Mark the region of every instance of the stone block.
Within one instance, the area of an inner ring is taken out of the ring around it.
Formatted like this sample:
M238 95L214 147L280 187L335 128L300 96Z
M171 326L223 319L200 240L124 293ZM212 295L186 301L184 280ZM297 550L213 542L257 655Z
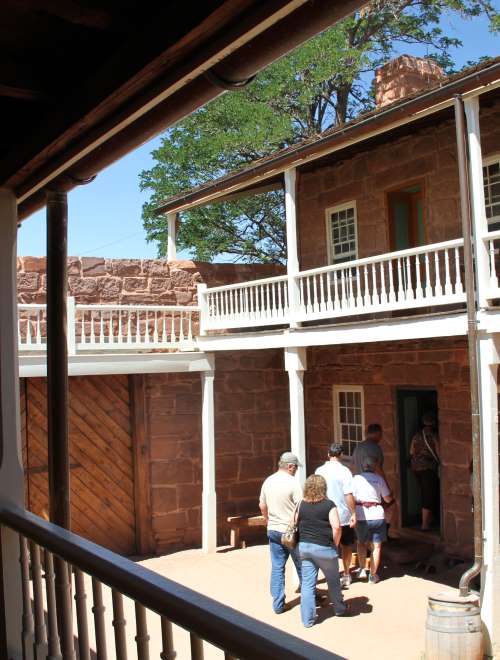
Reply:
M193 300L193 292L186 290L187 291L176 289L174 289L174 292L177 305L189 305Z
M177 268L172 265L170 273L173 287L180 287L187 286L191 285L192 281L192 273L184 269Z
M142 273L150 277L159 277L168 276L169 272L169 266L167 260L157 259L146 259L142 261Z
M232 484L230 488L230 495L232 499L247 498L245 499L253 498L256 507L258 507L259 496L263 481L257 480L250 481L246 481Z
M151 480L154 485L167 485L189 483L193 483L194 471L193 462L188 459L177 459L166 461L158 461L151 464Z
M153 531L160 534L169 531L174 531L181 532L185 529L187 522L187 515L185 511L180 511L159 515L154 515L152 521Z
M177 493L178 509L189 509L199 507L201 506L202 496L202 489L201 484L184 484L177 487Z
M140 259L114 259L110 261L112 274L119 277L136 276L141 275L142 269L142 264Z
M240 481L255 479L262 480L262 481L273 472L274 472L276 468L272 456L269 455L265 456L250 456L240 463Z
M35 292L39 289L40 281L40 277L38 272L27 272L23 273L19 273L17 277L17 287L19 292Z
M67 263L68 275L82 275L82 266L81 261L79 257L68 257Z
M153 516L172 512L178 510L177 501L177 490L175 486L165 486L157 487L151 487L151 500L152 514Z
M102 300L117 302L119 301L122 285L122 279L118 277L105 276L103 277L96 278L98 289Z
M159 294L167 292L171 290L172 286L172 281L170 277L164 276L166 277L152 277L150 281L150 292Z
M23 257L22 270L26 273L46 273L46 257L33 257L27 256Z
M220 481L227 481L236 482L238 479L239 455L219 455L217 452L216 463L216 479L217 483Z
M148 287L148 279L145 277L135 277L127 276L123 278L123 287L124 291L146 291Z
M82 265L82 269L84 277L89 276L106 275L106 267L104 258L90 257L82 257L81 261Z

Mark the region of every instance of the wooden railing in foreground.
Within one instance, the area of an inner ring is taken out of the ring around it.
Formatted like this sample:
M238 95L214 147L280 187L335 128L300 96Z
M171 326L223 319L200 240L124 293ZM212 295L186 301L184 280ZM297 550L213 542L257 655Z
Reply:
M222 650L225 660L244 659L275 660L280 657L289 660L332 660L340 657L252 618L157 574L127 559L60 528L24 510L4 504L0 509L0 524L10 528L19 534L23 605L22 628L22 642L25 660L44 654L51 658L75 659L77 646L80 660L86 660L96 656L100 660L107 659L107 636L113 633L117 660L126 660L128 634L135 640L137 659L146 660L150 659L150 644L146 612L158 614L161 627L161 659L173 660L176 656L172 623L190 632L190 660L202 660L206 642ZM90 649L89 636L90 623L86 605L85 574L92 576L93 630L96 641L96 654ZM113 632L105 625L103 595L103 584L112 589ZM135 624L130 632L124 616L124 596L135 602ZM76 607L77 639L75 643L73 625L73 599ZM45 597L43 585L43 574L45 574Z

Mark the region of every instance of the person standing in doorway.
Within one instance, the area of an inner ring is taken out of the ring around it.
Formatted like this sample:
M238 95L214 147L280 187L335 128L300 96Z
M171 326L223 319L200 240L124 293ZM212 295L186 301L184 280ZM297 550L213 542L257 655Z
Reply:
M297 506L302 497L302 489L295 476L300 463L296 455L291 452L286 452L281 455L279 462L278 470L264 481L260 494L259 505L261 512L267 523L267 530L271 560L271 568L270 589L273 600L273 611L278 614L285 612L285 567L289 556L291 556L296 568L299 579L301 579L301 567L297 549L289 550L281 541L282 535L293 520Z
M341 527L341 536L340 540L343 568L343 575L341 575L341 585L346 588L351 584L350 568L352 556L352 547L356 539L354 529L356 524L355 501L353 495L353 480L351 471L341 463L343 448L342 443L332 443L328 451L328 460L322 465L316 469L315 474L323 476L327 484L327 497L336 505Z
M417 480L421 495L421 531L429 531L433 523L437 520L439 513L439 439L435 427L435 419L433 413L427 412L422 416L422 429L412 437L410 446L411 468Z
M371 553L369 583L376 584L379 580L379 571L383 542L387 540L387 528L382 501L391 504L393 499L389 488L383 477L376 473L377 462L371 457L367 455L362 464L362 473L353 477L353 488L356 505L357 524L356 528L358 556L360 569L358 578L366 578L366 558L368 544L371 544Z

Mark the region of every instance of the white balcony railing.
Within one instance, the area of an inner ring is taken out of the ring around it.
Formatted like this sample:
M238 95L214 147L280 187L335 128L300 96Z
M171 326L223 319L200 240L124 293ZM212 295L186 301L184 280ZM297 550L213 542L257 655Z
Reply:
M68 351L70 355L83 352L176 350L193 350L195 346L195 337L198 331L199 307L189 306L146 306L110 305L75 305L74 298L68 298ZM46 347L46 306L39 304L18 304L19 313L18 330L20 352L44 351Z
M465 302L463 251L463 240L459 239L300 272L289 280L284 276L227 286L199 290L201 308L206 310L201 319L202 331L229 328L276 325L358 315L447 305Z
M500 230L489 232L484 238L488 252L489 258L489 268L490 278L487 289L488 291L488 298L491 299L500 298L500 260L499 256L500 252Z

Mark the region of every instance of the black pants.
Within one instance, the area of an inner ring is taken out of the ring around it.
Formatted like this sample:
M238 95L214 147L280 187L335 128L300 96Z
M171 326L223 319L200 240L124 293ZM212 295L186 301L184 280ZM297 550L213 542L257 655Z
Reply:
M424 470L419 470L414 472L420 488L422 508L428 509L437 515L439 511L439 477L437 471L432 469L426 469Z

